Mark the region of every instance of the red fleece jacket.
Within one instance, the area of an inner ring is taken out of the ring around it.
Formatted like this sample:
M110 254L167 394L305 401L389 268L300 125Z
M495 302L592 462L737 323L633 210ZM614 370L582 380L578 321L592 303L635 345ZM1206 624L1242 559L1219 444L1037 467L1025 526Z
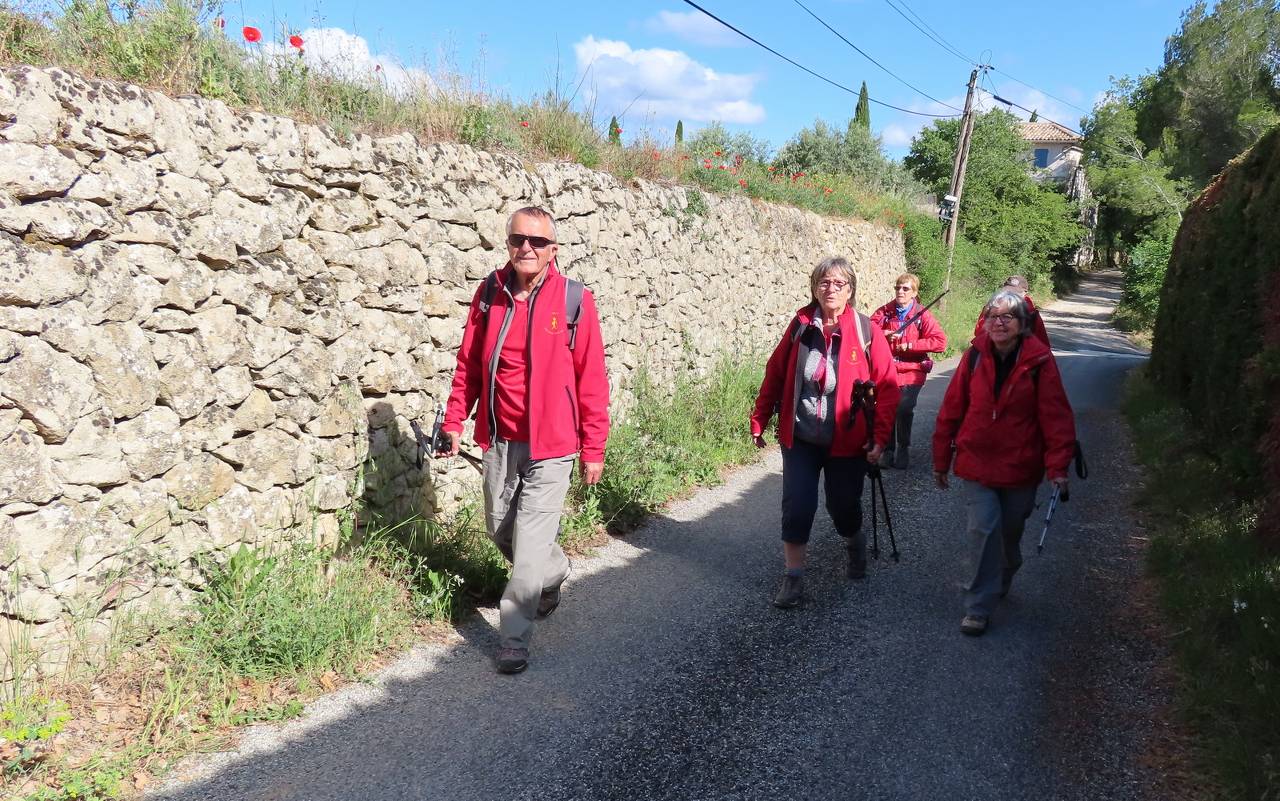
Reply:
M528 298L527 383L526 406L531 459L554 458L580 452L583 462L603 462L609 427L609 384L605 367L603 343L593 293L584 289L574 351L569 349L565 304L565 279L552 262L544 279ZM514 301L508 286L513 270L509 263L497 272L498 284L487 314L481 311L483 280L471 302L442 430L461 433L466 416L476 406L475 441L487 450L496 427L493 410L496 355L500 352L507 316L512 312Z

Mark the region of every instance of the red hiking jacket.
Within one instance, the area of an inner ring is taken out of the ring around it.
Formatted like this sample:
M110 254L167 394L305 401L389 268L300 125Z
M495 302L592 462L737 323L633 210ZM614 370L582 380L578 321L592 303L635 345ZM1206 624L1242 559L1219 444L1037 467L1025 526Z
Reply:
M959 477L997 488L1036 486L1047 475L1051 479L1066 476L1076 440L1073 415L1056 361L1047 346L1032 335L1024 338L1014 367L1002 386L999 398L994 397L995 359L989 337L984 333L972 342L980 354L971 377L967 351L962 357L950 381L937 417L933 439L934 471L945 472L951 470L954 445L954 472Z
M602 462L609 428L609 391L600 326L592 292L584 289L574 351L569 349L565 305L565 278L552 262L541 284L528 296L529 330L527 351L528 383L526 398L531 459L546 459L580 452L584 462ZM498 271L498 285L486 316L481 310L483 280L472 298L442 430L461 433L464 420L476 404L475 440L484 450L490 446L496 426L493 409L495 393L493 377L506 328L504 324L515 303L507 283L514 277L509 263Z
M925 311L916 323L912 323L902 335L901 341L912 344L910 350L893 352L899 387L923 384L933 365L929 353L940 353L946 350L947 339L945 333L930 311ZM871 316L871 322L887 336L897 330L900 324L897 320L895 300L875 310ZM907 318L915 314L918 307L913 307Z
M851 421L852 390L854 381L874 380L876 387L875 424L875 442L883 447L891 435L899 397L897 378L888 344L884 336L876 326L871 326L871 363L869 367L858 333L857 313L848 306L838 321L841 340L834 405L835 431L829 453L833 456L866 456L868 439L865 417L860 413ZM798 354L803 348L803 336L793 336L796 324L806 328L813 320L815 306L811 304L798 311L769 359L751 418L751 435L758 436L765 430L776 409L780 410L777 437L784 446L792 447L795 412L798 401L797 390L800 382Z

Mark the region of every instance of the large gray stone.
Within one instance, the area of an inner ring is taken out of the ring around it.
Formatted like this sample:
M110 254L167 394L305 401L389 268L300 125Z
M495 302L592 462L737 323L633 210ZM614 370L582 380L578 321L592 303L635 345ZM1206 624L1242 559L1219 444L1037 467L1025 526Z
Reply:
M32 421L46 442L55 443L62 442L69 435L78 419L90 410L97 397L94 392L94 375L92 371L37 338L25 337L17 341L17 355L0 365L0 398L8 401Z
M0 141L0 187L19 200L35 200L59 196L66 192L80 175L83 170L70 155L51 145L44 146L12 141Z
M309 479L314 470L314 457L309 448L295 438L276 430L265 429L238 439L217 450L216 454L237 468L236 478L239 483L256 490L263 491L277 485L298 485Z
M78 296L85 290L87 283L86 276L78 270L74 259L62 252L41 250L29 247L8 237L0 236L0 262L5 266L0 271L0 306L42 306L61 302Z
M180 420L175 412L167 407L155 406L132 419L117 424L117 433L120 439L125 461L135 479L144 481L162 474L171 468L179 458L182 439L179 435Z
M164 474L163 479L167 491L183 509L198 511L225 495L235 484L235 472L229 464L210 454L202 453L180 463Z
M124 461L120 443L113 421L109 415L99 411L80 419L71 433L63 443L49 447L48 451L56 474L62 483L100 487L111 487L126 483L130 478L128 467Z
M15 503L31 503L42 504L58 496L61 492L59 479L54 471L48 450L39 436L18 428L14 428L0 438L0 505Z
M100 327L100 339L98 347L88 358L88 363L93 371L95 387L116 419L131 418L154 405L159 391L159 370L152 355L150 341L138 325L131 323L108 323Z
M204 353L195 337L175 334L169 337L171 352L159 374L159 402L175 411L181 420L185 420L195 416L217 397L217 386L206 362Z

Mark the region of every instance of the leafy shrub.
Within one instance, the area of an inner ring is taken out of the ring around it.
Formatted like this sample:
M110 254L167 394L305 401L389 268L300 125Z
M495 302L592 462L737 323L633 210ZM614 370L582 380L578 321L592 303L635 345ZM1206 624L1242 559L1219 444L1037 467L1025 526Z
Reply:
M1159 308L1160 295L1173 246L1173 231L1165 236L1144 241L1132 250L1130 261L1124 268L1125 281L1122 301L1149 325L1154 322Z

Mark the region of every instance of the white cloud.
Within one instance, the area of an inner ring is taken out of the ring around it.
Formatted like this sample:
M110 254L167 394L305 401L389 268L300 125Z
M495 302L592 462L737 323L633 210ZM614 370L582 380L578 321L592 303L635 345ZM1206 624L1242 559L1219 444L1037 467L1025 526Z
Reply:
M701 45L714 47L731 46L740 46L746 41L724 26L698 11L684 12L660 11L657 15L646 21L646 27L651 31L669 33L690 42Z
M727 123L754 124L765 119L765 109L750 99L759 78L755 75L720 73L697 62L681 51L662 49L633 49L625 42L587 37L574 45L579 74L587 73L588 100L600 114L620 114L630 107L660 119L683 119L694 121L720 120Z
M911 127L897 123L893 123L884 127L880 133L883 142L887 147L896 148L903 148L909 146L914 136L918 131L919 127Z
M436 84L425 70L403 66L392 54L372 52L366 39L336 27L323 28L308 28L299 34L303 40L302 59L311 69L323 72L338 78L359 83L370 82L382 83L392 94L403 95L421 91L436 92ZM285 44L265 43L262 47L263 56L274 59L298 57L295 49Z

